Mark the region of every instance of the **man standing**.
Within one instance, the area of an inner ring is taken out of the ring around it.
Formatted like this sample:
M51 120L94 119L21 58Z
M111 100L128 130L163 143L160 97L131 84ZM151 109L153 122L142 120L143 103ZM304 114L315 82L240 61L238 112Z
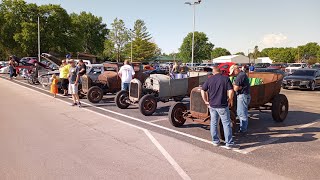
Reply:
M209 105L211 120L211 124L210 131L212 136L213 144L214 146L218 146L220 143L217 130L218 120L220 116L223 126L225 141L226 145L224 146L228 149L239 149L239 145L234 144L232 133L230 114L229 106L232 107L233 103L233 99L234 93L231 82L229 78L220 74L220 71L218 67L213 67L213 76L206 81L202 87L201 94L202 98L207 105ZM208 98L207 96L205 92L208 92Z
M132 79L132 78L135 74L133 67L130 65L129 64L128 60L126 60L125 59L124 64L120 69L118 73L121 78L121 88L122 90L126 90L129 91L129 88L130 82Z
M78 72L79 76L82 76L86 74L86 66L82 59L80 59L78 63L79 65L79 74Z
M255 68L253 63L251 63L251 65L249 66L249 70L250 74L252 72L254 72Z
M245 72L241 72L239 69L238 65L234 65L230 67L230 75L232 76L236 76L236 78L233 85L233 88L236 93L237 97L237 114L240 120L240 128L239 133L244 134L247 132L248 122L248 107L251 99L250 92L250 86L249 79Z
M69 94L73 95L72 96L73 102L72 106L74 106L79 105L77 106L81 107L81 103L78 94L78 87L79 77L80 77L78 73L79 73L79 71L75 64L74 60L72 59L69 61L71 65L69 71L69 76L68 74L69 80L69 89L68 87Z

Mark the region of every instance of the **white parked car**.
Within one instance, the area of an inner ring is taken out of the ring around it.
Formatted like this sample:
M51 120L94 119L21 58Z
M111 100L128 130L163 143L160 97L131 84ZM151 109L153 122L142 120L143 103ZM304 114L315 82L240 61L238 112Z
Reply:
M286 73L291 74L296 70L299 69L303 68L307 68L307 64L305 63L291 63L293 64L289 64L289 65L285 70Z
M2 67L0 70L0 74L9 74L9 66L5 66L7 67Z

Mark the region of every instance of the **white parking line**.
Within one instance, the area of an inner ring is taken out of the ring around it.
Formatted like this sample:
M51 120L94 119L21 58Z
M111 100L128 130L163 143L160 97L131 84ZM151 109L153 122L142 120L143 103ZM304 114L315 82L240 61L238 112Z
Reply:
M191 180L191 179L186 173L172 157L161 145L148 130L144 130L145 133L153 143L159 150L168 161L174 168L184 180Z
M289 134L285 134L279 135L276 137L270 139L266 141L262 142L260 146L253 147L251 148L247 148L244 150L243 150L246 154L256 150L260 148L262 144L263 145L267 145L275 142L281 139L282 138L287 137L302 130L302 129L312 126L320 121L320 119L319 119L314 122L313 122L306 124L303 125L298 127L297 129L293 131Z
M143 131L146 135L157 148L166 159L177 172L181 177L184 180L191 180L191 179L186 173L172 157L161 145L147 129L141 127L125 122L118 119L114 118L108 116L94 111L89 109L83 108L82 109L87 111L104 117L129 126ZM29 88L26 87L16 83L14 83L11 81L9 81L9 82L22 87L29 90L39 93L39 92L33 89ZM66 104L68 104L68 102L61 100L63 99L55 99ZM53 97L49 95L44 93L41 93L42 95L47 96L52 98Z
M162 119L158 119L150 121L149 122L153 123L157 122L164 121L168 120L168 118L164 118Z

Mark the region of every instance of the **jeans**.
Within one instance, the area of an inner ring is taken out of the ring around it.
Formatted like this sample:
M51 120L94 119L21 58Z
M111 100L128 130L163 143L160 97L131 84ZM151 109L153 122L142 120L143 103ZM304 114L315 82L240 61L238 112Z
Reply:
M232 145L234 144L232 134L231 122L230 115L229 107L223 108L211 108L210 106L211 124L210 130L211 134L213 143L217 144L221 142L220 141L218 135L217 127L218 125L218 120L220 116L221 120L223 127L225 139L226 146Z
M247 132L248 122L248 107L250 103L251 99L251 98L250 94L240 94L238 95L237 96L237 114L240 120L240 131L243 132Z
M121 83L121 90L124 90L129 91L129 87L130 83Z

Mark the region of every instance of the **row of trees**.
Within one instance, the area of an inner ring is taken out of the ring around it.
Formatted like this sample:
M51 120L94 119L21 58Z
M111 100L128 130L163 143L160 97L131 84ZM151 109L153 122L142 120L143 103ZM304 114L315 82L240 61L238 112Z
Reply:
M131 41L132 43L132 49L133 59L141 61L151 58L159 54L161 50L157 46L152 40L151 36L148 32L144 21L140 20L136 21L132 30L126 28L123 20L116 18L111 25L111 29L108 29L106 24L102 22L102 18L86 12L68 14L60 5L55 5L51 4L38 6L32 3L27 3L22 0L3 0L0 4L0 58L5 59L8 55L27 56L33 56L37 55L37 41L38 37L37 28L38 16L40 20L41 48L41 52L52 52L59 55L63 55L70 52L74 54L77 52L83 52L97 55L101 58L105 59L121 61L131 56Z
M302 61L312 63L320 62L320 47L318 43L312 42L305 45L299 46L295 48L291 47L281 48L266 48L260 51L258 46L255 46L252 52L247 55L252 59L256 59L260 57L269 57L276 62L288 62L286 63L300 62ZM222 56L231 55L230 51L224 48L219 47L215 48L213 44L209 41L207 35L202 32L195 32L194 62L201 62L204 60L213 59ZM179 53L175 54L171 54L172 56L176 56L184 62L190 62L191 59L192 33L189 33L184 39L182 44L179 50ZM236 55L245 55L245 52L237 52Z

